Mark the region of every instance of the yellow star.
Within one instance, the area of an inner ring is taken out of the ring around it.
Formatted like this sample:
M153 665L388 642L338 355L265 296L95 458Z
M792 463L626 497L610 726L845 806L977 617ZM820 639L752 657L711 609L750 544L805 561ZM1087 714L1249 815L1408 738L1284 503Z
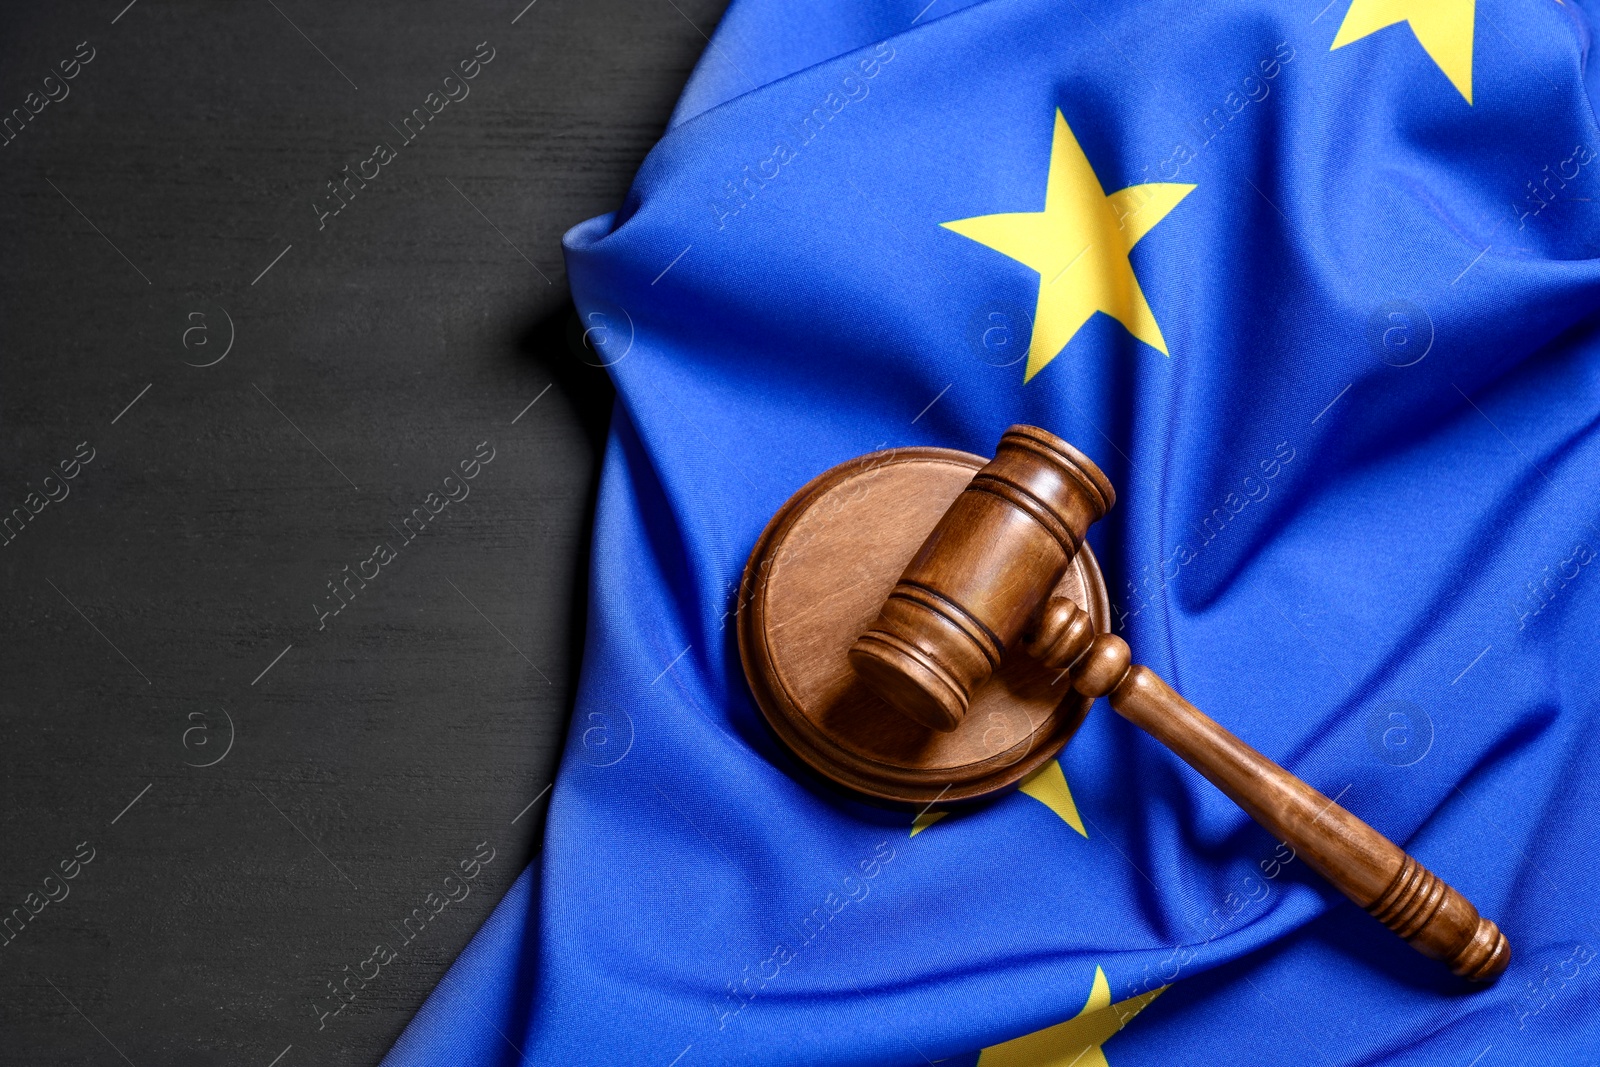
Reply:
M1040 274L1032 337L1025 374L1026 382L1053 360L1091 316L1102 311L1123 324L1137 338L1168 355L1166 344L1129 261L1130 250L1196 186L1186 184L1154 183L1135 185L1107 195L1062 113L1056 111L1044 211L996 214L943 223L945 227L1028 266Z
M1088 835L1058 761L1051 760L1022 782L1019 791L1044 805L1084 837ZM914 819L909 836L913 837L949 814L948 810L930 810L923 811Z
M1084 837L1088 836L1058 761L1051 760L1021 783L1020 791L1043 804Z
M1472 65L1476 0L1353 0L1329 51L1362 39L1382 29L1401 22L1406 22L1422 47L1470 105L1472 101Z
M1168 987L1164 986L1113 1005L1108 982L1101 968L1097 967L1088 1001L1077 1016L1065 1022L982 1050L977 1067L1110 1067L1101 1047Z

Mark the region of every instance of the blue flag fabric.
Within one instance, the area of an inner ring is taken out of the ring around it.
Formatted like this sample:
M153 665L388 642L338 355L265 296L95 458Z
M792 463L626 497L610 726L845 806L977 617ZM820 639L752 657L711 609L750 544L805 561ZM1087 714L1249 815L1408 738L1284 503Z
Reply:
M621 210L575 227L565 245L585 335L619 388L596 521L591 611L579 698L549 813L546 846L407 1031L386 1062L412 1064L1350 1064L1592 1064L1600 1061L1595 645L1600 616L1599 136L1589 94L1590 13L1570 0L986 0L734 1ZM1328 888L1192 770L1103 707L1025 789L980 809L916 821L809 785L762 724L742 677L732 624L741 567L766 521L797 487L831 465L875 448L934 443L986 454L1012 422L1044 425L1085 449L1118 485L1119 505L1090 537L1107 570L1119 633L1189 700L1411 851L1502 925L1515 955L1499 984L1472 992Z

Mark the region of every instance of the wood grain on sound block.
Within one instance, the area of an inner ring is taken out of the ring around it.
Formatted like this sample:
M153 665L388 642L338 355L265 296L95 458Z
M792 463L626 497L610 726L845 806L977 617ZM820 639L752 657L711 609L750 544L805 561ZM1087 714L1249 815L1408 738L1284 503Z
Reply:
M847 659L850 646L870 626L914 554L987 459L961 451L920 447L875 452L832 468L801 489L776 514L757 543L744 572L738 626L741 657L757 703L770 726L791 751L822 776L876 800L917 807L978 799L1014 786L1057 753L1076 730L1093 701L1072 689L1069 677L1024 655L1012 656L976 694L962 723L952 732L931 731L891 708L861 682ZM1110 611L1103 577L1090 549L1079 551L1052 592L1080 606L1099 629L1109 627Z

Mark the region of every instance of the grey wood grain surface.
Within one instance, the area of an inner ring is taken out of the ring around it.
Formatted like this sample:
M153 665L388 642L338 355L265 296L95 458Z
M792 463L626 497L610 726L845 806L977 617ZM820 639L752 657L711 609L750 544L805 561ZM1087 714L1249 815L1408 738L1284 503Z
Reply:
M568 226L617 206L720 13L722 0L375 1L105 2L5 4L0 29L0 367L0 1064L375 1064L536 849L577 676L590 514L611 389L576 343L558 240ZM385 940L406 947L352 1002L332 992Z

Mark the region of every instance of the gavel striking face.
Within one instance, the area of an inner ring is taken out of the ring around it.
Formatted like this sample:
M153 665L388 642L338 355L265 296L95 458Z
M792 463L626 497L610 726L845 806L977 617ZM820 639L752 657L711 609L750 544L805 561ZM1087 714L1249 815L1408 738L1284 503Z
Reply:
M858 677L892 707L932 730L952 731L962 723L972 698L1019 641L1048 666L1070 671L1074 688L1086 697L1108 696L1113 709L1174 751L1343 892L1426 955L1444 960L1457 975L1484 982L1499 976L1510 960L1509 944L1492 921L1480 917L1471 903L1377 831L1246 744L1183 699L1147 667L1132 665L1128 644L1110 633L1096 633L1088 615L1068 599L1048 596L1081 547L1088 527L1114 505L1113 487L1092 461L1062 440L1037 427L1014 426L1003 435L995 458L977 473L928 536L884 604L877 619L848 652Z
M1054 435L1034 427L1014 426L1003 435L995 458L976 475L939 522L890 594L875 625L855 643L848 656L858 675L885 700L912 719L935 730L951 731L964 719L974 691L999 667L1005 654L1031 622L1081 546L1087 529L1111 509L1116 495L1103 473L1086 457Z

